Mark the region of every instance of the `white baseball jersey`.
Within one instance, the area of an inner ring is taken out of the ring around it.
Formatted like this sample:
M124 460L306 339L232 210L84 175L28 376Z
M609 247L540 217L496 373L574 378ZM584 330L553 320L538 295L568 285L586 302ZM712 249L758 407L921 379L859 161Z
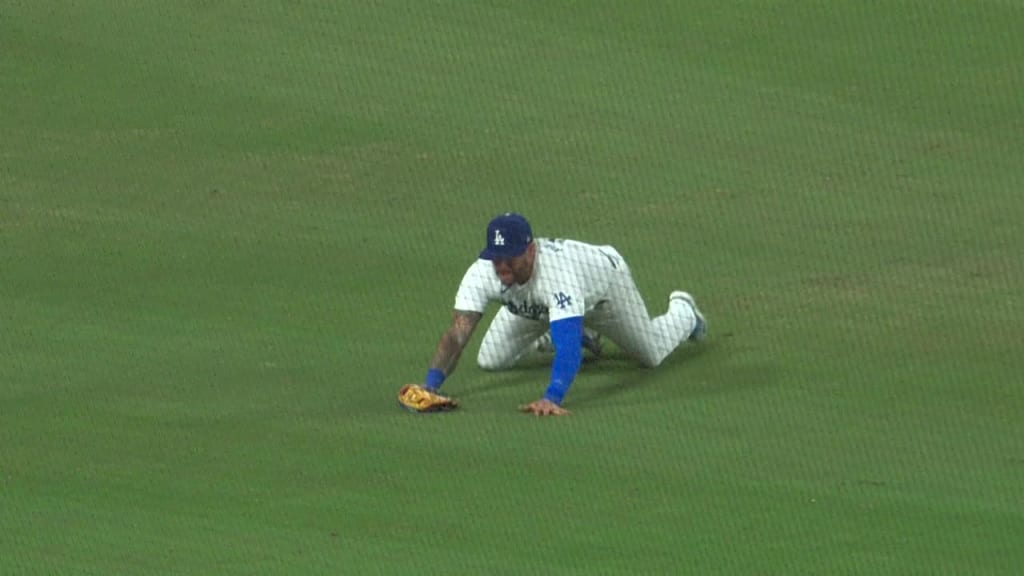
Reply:
M611 246L598 246L571 240L537 239L536 259L530 280L524 285L503 286L495 271L492 261L480 259L470 266L463 278L455 298L455 309L483 313L489 301L500 301L507 310L517 316L547 322L584 315L601 302L611 298L615 276L623 271L624 263L618 252Z

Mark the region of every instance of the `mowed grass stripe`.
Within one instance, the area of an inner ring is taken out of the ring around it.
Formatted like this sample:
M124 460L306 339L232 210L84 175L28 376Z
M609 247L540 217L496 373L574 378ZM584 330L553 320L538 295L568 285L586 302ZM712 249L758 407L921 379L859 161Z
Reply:
M1019 265L1008 256L1020 241L1019 157L1019 7L1012 4L763 5L693 2L644 5L502 4L166 4L97 2L55 11L55 2L11 6L3 28L4 64L0 148L0 239L4 252L0 381L6 406L0 457L4 534L0 566L14 573L448 573L1013 573L1022 526L1019 410ZM703 348L680 351L657 371L638 370L618 354L585 368L570 397L571 420L537 423L513 411L542 390L547 368L540 361L512 374L485 374L472 364L479 335L446 389L465 400L464 411L437 419L409 417L393 407L396 387L419 377L447 320L457 279L478 249L480 223L509 207L527 212L540 232L615 243L627 254L654 313L672 288L692 288L712 319L713 339Z

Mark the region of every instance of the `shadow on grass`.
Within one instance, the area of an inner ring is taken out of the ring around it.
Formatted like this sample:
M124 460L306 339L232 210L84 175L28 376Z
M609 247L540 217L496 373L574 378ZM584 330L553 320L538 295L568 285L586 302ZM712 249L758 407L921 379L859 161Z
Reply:
M511 369L499 371L486 371L478 369L478 376L467 378L463 372L461 378L471 381L454 394L460 399L486 395L490 393L510 388L533 387L538 394L543 392L547 385L553 355L536 354L527 358L519 365ZM616 350L597 359L585 355L580 374L586 374L593 371L604 370L606 366L617 365L636 367L635 362Z
M612 350L600 358L586 360L567 400L573 406L578 407L628 403L633 404L659 402L678 397L696 397L715 394L734 393L772 386L776 379L774 366L770 364L723 366L721 360L728 356L730 334L694 345L687 345L674 352L657 368L645 368L620 350ZM550 369L550 357L534 356L517 368L500 372L484 372L478 382L463 389L457 396L463 398L482 396L501 390L515 388L530 388L543 391ZM663 396L653 397L647 393L654 382L664 386Z
M460 388L459 393L452 393L461 400L478 396L485 396L491 393L505 389L533 387L542 392L547 381L546 376L550 370L550 363L531 358L527 363L508 370L494 372L480 371L478 376L471 378L472 383Z

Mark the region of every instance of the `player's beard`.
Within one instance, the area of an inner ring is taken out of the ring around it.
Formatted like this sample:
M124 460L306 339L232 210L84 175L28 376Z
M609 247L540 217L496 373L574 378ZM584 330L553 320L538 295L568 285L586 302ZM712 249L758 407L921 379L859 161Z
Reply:
M516 283L515 272L507 262L495 263L495 272L503 286L509 287Z
M527 258L523 257L518 257L506 260L495 261L494 266L495 272L502 284L508 288L516 284L524 284L529 280L530 276L529 263Z

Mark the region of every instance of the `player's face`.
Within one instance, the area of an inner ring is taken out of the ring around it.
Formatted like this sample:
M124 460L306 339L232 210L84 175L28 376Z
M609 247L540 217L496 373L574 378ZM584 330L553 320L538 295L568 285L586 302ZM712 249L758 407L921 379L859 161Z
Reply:
M494 259L493 264L496 275L498 276L503 285L508 286L515 284L525 284L530 278L532 274L535 253L536 249L534 244L531 243L524 254L515 257L500 259Z

